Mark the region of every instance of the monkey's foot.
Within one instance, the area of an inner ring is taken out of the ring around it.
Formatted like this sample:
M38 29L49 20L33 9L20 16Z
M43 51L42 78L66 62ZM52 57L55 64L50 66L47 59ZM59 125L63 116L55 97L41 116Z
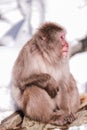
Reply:
M49 123L53 125L55 125L62 126L67 124L67 121L63 120L56 120L54 121L50 121Z
M49 123L54 125L58 125L62 126L67 124L67 120L65 120L64 116L57 116L57 115L53 117L52 118Z
M66 116L65 116L64 120L68 123L70 124L71 123L76 119L75 115L72 113L70 114Z

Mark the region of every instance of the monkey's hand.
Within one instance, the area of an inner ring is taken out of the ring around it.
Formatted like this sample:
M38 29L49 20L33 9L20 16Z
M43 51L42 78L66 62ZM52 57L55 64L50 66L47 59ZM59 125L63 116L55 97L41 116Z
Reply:
M45 89L52 98L54 98L57 94L57 93L59 90L58 86L56 84L52 83L53 84L49 83L48 83L47 87Z
M58 87L56 81L53 77L46 73L41 73L39 74L34 74L29 77L26 81L26 85L24 86L28 86L27 87L31 85L35 85L43 89L45 89L52 98L56 96L57 95Z
M60 90L59 89L58 85L56 81L53 77L49 75L51 77L47 80L45 89L52 98L53 98L58 94L56 93Z
M56 96L59 89L58 90L58 86L55 79L53 77L46 73L42 73L37 76L37 80L35 85L39 85L38 86L45 89L49 95L53 98Z

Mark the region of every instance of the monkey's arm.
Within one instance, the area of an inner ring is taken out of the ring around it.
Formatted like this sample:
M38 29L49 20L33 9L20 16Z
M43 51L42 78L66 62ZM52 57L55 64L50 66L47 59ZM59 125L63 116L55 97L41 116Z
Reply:
M32 87L32 84L34 87L34 85L41 88L46 90L51 97L55 97L57 93L58 89L58 86L55 79L53 77L46 73L39 73L38 75L37 71L35 74L30 74L27 70L31 69L32 67L33 69L32 63L31 56L29 52L29 48L27 48L27 44L21 51L18 58L17 58L16 62L14 66L13 73L14 81L17 87L18 86L23 92L26 88L27 87ZM27 59L29 60L26 60ZM37 69L38 71L38 68Z
M25 81L24 79L22 83L21 81L21 85L20 85L22 89L26 89L25 88L30 86L35 85L41 88L46 90L51 97L55 97L57 93L58 89L58 86L54 78L49 75L50 74L45 73L41 73L39 74L34 74L30 76L30 77L25 79Z

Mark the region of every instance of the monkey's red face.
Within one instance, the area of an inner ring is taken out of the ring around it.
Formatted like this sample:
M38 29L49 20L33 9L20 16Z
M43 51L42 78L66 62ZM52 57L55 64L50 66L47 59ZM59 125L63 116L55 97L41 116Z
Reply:
M62 54L65 58L68 54L68 52L69 46L66 40L65 39L65 33L63 31L60 35L61 42L62 46Z

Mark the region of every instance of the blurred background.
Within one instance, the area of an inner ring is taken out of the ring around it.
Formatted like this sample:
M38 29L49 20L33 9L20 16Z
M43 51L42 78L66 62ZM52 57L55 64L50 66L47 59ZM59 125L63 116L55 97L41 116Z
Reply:
M11 77L11 73L13 65L18 54L20 50L23 46L32 36L37 29L38 29L39 25L45 22L49 21L58 23L63 26L67 31L67 33L66 38L70 45L71 50L70 57L70 70L77 82L77 85L80 93L82 93L87 92L87 0L0 0L0 121L10 114L14 111L14 106L11 101L11 97L10 92L9 85ZM82 126L77 129L83 130L86 130L87 126Z

